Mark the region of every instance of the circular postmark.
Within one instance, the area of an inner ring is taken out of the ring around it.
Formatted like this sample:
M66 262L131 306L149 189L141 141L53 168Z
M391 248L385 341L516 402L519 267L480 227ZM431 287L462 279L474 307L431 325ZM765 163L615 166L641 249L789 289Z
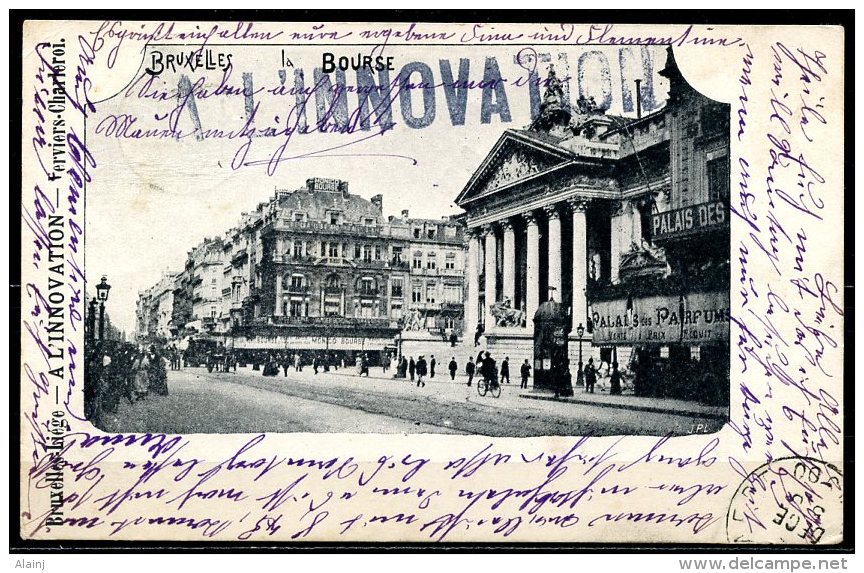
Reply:
M834 465L808 457L788 457L774 460L761 466L747 476L737 489L731 501L726 518L727 540L731 543L805 545L837 543L842 540L843 510L843 489L842 472Z

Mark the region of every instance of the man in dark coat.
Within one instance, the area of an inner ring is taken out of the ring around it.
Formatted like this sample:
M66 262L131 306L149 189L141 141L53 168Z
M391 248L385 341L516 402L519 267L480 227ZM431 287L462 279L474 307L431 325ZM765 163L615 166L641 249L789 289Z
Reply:
M490 353L487 351L484 355L483 363L481 369L481 373L484 379L484 382L491 385L495 380L497 372L496 361L492 358Z
M526 359L520 368L521 382L520 389L527 389L527 384L529 376L530 378L531 368L528 359Z
M505 357L505 358L501 365L500 372L500 381L503 383L510 383L509 366L509 357Z
M408 365L408 369L411 381L415 381L416 363L412 356L410 357Z
M620 395L622 391L621 384L621 375L618 369L618 363L613 361L612 366L612 372L610 376L610 394L615 395Z
M468 381L467 385L470 387L472 383L475 372L475 365L472 359L469 357L468 361L466 365L466 373L468 376Z
M451 379L451 381L455 380L455 375L458 368L457 362L455 361L455 357L451 357L451 361L449 362L448 367L450 373Z
M597 377L596 370L593 363L593 358L589 358L588 363L584 367L585 392L594 393L594 387L596 383Z
M416 364L417 384L418 387L422 386L425 387L425 382L423 379L427 372L427 362L422 354L418 359Z
M429 376L430 378L434 378L435 374L435 370L437 363L436 359L435 359L434 355L431 355L431 359L429 365L430 370L429 372Z

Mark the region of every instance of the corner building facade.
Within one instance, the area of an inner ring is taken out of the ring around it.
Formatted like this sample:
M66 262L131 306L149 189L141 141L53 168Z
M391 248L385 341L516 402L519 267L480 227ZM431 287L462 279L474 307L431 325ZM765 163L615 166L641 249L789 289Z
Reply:
M461 332L463 310L464 226L454 219L411 219L405 210L400 217L384 217L382 194L368 200L348 192L348 181L312 177L298 190L277 190L271 200L260 204L253 213L244 213L240 224L225 234L221 330L227 345L242 353L279 351L353 360L359 352L366 354L372 364L378 363L386 354L395 355L398 330L414 324L433 331L448 328ZM421 263L411 263L418 256Z
M513 364L535 359L533 317L541 303L551 298L569 309L568 355L574 384L580 359L608 368L616 361L639 395L683 398L718 403L728 400L729 362L729 106L703 97L685 82L669 49L663 75L669 79L670 89L666 106L641 118L609 116L584 99L571 108L560 83L551 70L539 115L528 128L506 130L455 200L466 212L468 236L466 330L482 329L489 350L499 359L507 354Z

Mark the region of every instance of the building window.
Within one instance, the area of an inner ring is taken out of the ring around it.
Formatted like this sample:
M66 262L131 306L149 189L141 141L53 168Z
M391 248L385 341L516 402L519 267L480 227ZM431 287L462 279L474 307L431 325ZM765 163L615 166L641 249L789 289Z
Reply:
M436 254L433 252L429 252L427 255L427 267L425 268L432 270L436 269Z
M391 297L397 298L401 298L403 295L403 278L393 278L391 284Z
M415 228L413 231L413 236L418 239L421 238L422 229L418 228Z
M434 239L435 237L435 229L428 229L427 232L427 238L430 239Z
M446 302L455 303L461 302L462 298L462 288L458 285L445 285L444 290L444 299Z
M303 312L304 310L304 305L303 301L299 300L291 300L289 306L289 316L294 317L300 317L304 316Z
M412 265L414 269L422 269L423 265L422 260L422 254L415 254L413 258L413 262Z
M422 303L422 285L418 284L412 284L412 303Z
M375 259L376 261L381 260L381 246L379 245L375 245L374 250L375 248Z
M302 241L294 241L293 246L293 255L295 259L299 259L303 257L303 245L304 245Z
M292 275L291 278L290 288L294 291L299 291L303 289L304 285L304 279L303 275Z
M355 244L354 247L354 259L358 261L361 257L361 245L359 244Z
M436 286L433 284L431 284L426 286L426 302L434 304L436 301Z
M455 254L453 253L448 253L446 256L445 265L445 269L450 270L454 270L455 268Z
M294 213L294 221L298 222L302 222L305 221L305 213Z
M341 300L338 298L326 297L324 303L324 317L341 316Z
M370 245L364 245L363 248L363 258L364 262L368 262L367 263L372 261L372 246Z
M322 257L326 257L327 255L327 242L323 241L321 242L320 251L320 256Z
M375 286L375 280L370 277L365 277L360 280L359 285L359 291L361 295L368 296L373 296L377 294Z
M365 218L365 225L369 226L373 226L375 222L374 218Z
M715 201L729 198L729 175L727 157L721 157L715 159L709 160L706 165L707 169L709 198L710 200Z
M331 226L332 225L338 225L339 223L339 214L337 213L333 213L331 212L329 216Z
M396 319L400 318L402 316L403 312L402 313L403 306L401 302L392 302L391 305L391 318Z
M339 243L330 243L329 246L329 257L332 258L338 258L339 256Z
M400 246L394 246L392 249L392 262L395 264L401 263L402 261L403 248Z

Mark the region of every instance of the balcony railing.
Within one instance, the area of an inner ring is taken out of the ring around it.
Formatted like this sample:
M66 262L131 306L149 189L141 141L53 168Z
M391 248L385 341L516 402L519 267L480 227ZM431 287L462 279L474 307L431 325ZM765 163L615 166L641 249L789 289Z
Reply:
M395 327L396 321L386 317L374 318L346 317L330 316L332 317L304 317L282 316L272 316L270 317L261 317L255 320L256 324L324 326L337 327L375 327L380 328Z
M311 221L293 221L289 219L280 219L272 223L274 229L285 230L290 230L317 234L350 235L354 235L376 237L381 235L380 227L346 223L344 224L333 224Z

